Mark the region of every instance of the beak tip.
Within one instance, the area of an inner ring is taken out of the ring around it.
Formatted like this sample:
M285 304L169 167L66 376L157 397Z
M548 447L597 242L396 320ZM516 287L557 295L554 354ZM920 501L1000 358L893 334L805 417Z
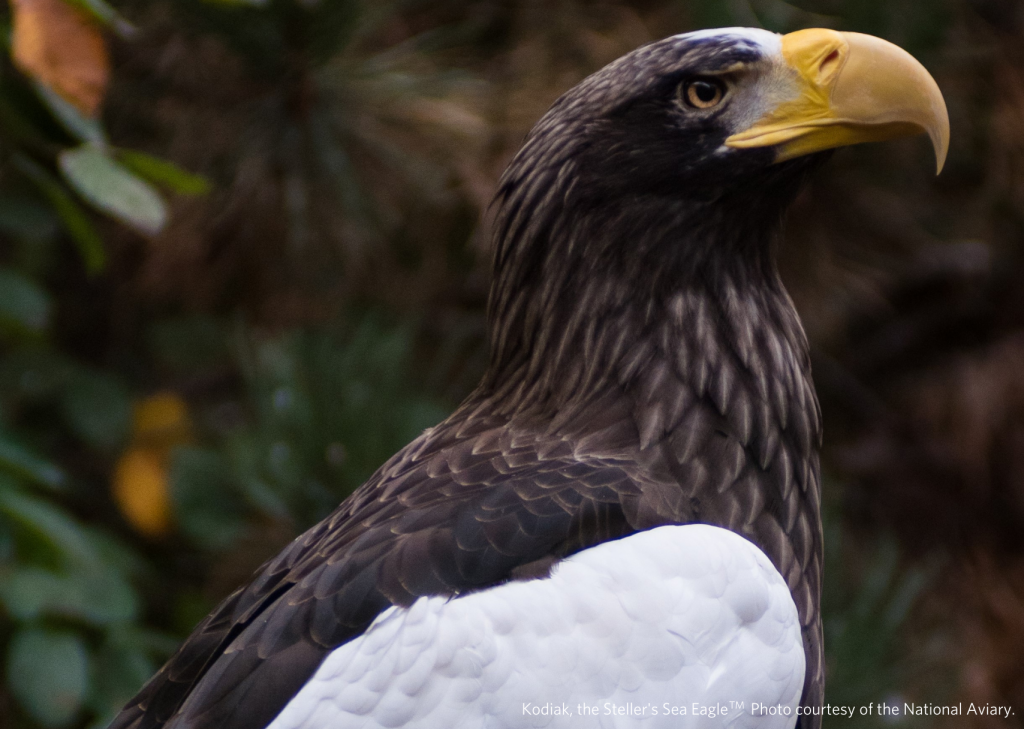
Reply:
M948 118L944 114L945 122L937 133L930 134L931 139L935 155L936 165L936 177L941 173L945 165L947 159L950 136L948 122Z
M934 148L936 163L936 175L940 174L945 164L948 154L949 145L951 136L948 110L938 85L932 79L932 93L933 120L928 132Z

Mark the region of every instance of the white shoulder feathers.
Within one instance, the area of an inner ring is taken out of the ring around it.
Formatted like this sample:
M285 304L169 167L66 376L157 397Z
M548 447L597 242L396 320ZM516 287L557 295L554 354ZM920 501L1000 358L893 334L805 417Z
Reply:
M706 525L664 526L587 549L557 564L549 578L513 582L456 598L421 598L409 608L392 608L381 614L364 634L334 650L271 725L270 729L440 728L613 727L663 728L722 727L773 729L794 726L804 678L805 656L796 608L784 579L756 546L731 531Z

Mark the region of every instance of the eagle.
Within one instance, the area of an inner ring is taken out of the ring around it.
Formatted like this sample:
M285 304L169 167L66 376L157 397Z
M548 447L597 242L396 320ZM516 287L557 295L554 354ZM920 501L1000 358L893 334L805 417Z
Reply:
M729 28L677 35L640 47L593 74L563 95L537 123L499 181L493 207L493 282L488 303L489 363L480 383L452 415L398 452L329 516L296 539L215 609L113 721L112 729L343 729L359 727L784 727L820 725L824 678L821 616L822 538L818 452L823 434L805 334L774 261L785 211L809 174L836 147L923 133L930 136L940 170L948 147L948 115L936 82L911 55L883 39L819 28L781 35L758 29Z

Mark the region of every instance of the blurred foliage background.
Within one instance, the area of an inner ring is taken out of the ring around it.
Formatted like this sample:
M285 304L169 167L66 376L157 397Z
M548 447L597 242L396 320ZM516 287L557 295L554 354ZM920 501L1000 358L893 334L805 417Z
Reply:
M936 179L927 142L913 140L841 151L796 203L781 266L813 343L816 380L826 419L827 637L830 703L991 703L1015 707L1010 720L895 718L906 726L1024 726L1024 287L1024 12L1017 0L505 0L122 0L12 0L0 19L5 50L0 66L0 727L15 729L101 728L214 604L298 533L319 519L397 449L453 408L483 370L488 259L485 211L496 179L530 126L556 97L587 74L645 41L699 27L746 25L785 31L814 25L874 33L913 51L935 75L949 103L954 137L946 170ZM825 722L875 726L878 716Z

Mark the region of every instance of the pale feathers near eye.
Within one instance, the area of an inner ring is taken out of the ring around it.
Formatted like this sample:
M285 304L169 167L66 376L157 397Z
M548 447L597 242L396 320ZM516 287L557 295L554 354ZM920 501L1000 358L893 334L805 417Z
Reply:
M767 30L753 28L735 27L708 29L676 35L674 39L690 41L710 40L719 41L727 41L732 39L743 40L762 49L765 56L780 54L782 50L781 35Z
M732 532L708 525L664 526L587 549L557 564L550 578L512 582L452 600L443 597L421 598L410 607L384 611L364 634L332 652L303 689L290 702L268 729L373 729L402 726L411 729L454 729L598 726L679 729L720 725L724 717L732 728L782 729L793 725L804 679L804 652L796 606L782 576L755 545ZM693 713L693 704L730 707L730 701L744 701L746 706L714 721ZM752 702L789 707L790 716L752 716ZM647 707L642 715L618 716L604 714L606 704ZM528 707L566 706L572 715L532 714ZM580 717L579 704L600 707L597 716ZM665 704L686 709L686 716L666 714Z
M750 127L773 109L800 96L801 90L796 81L796 74L787 64L783 51L783 36L766 30L737 27L697 31L674 36L675 40L699 44L703 42L716 44L729 43L751 47L758 51L759 60L738 66L733 70L745 72L733 77L730 81L732 88L727 94L735 98L725 122L733 133L738 133ZM715 150L715 154L721 155L729 153L729 147L723 144Z

